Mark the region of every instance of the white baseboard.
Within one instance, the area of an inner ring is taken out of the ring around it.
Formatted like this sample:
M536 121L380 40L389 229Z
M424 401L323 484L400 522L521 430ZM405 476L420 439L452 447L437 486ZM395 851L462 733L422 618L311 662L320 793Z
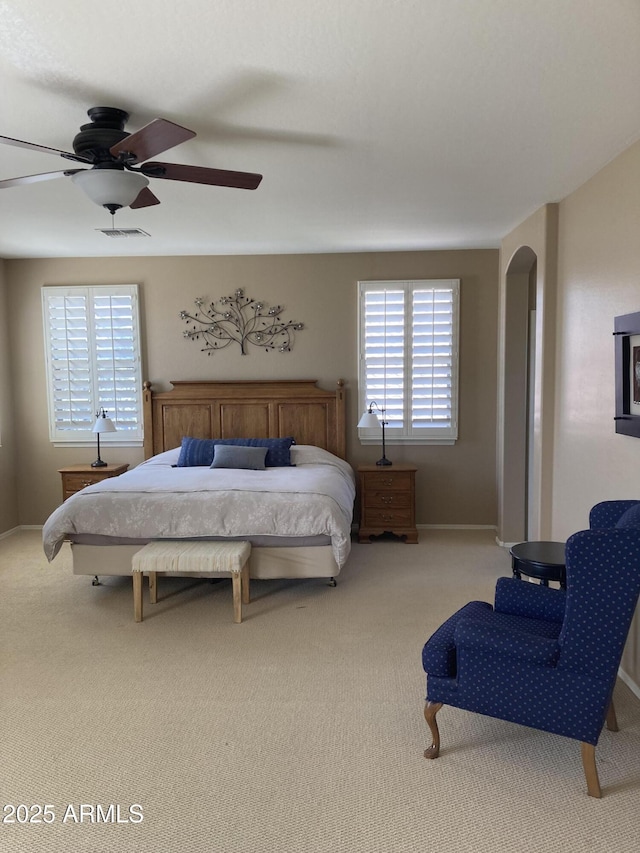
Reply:
M638 699L640 699L640 686L623 670L619 667L618 675L623 682L625 683Z
M2 533L0 533L0 540L8 537L15 534L16 533L21 529L20 527L16 527Z
M20 525L0 534L0 540L8 537L18 533L23 530L42 530L44 525Z
M519 542L505 542L496 537L496 544L504 548L510 548L517 544L519 544Z
M454 530L479 530L483 529L496 531L496 525L465 524L416 524L417 529L441 529L445 530L449 529Z
M496 530L496 525L458 524L416 524L416 529L421 530ZM359 528L358 524L354 522L351 528L353 536L357 536Z
M454 530L458 529L461 530L474 530L478 529L495 530L497 529L495 525L462 524L416 524L416 529L440 529L445 530L449 529ZM352 532L357 533L359 525L354 522L352 525Z

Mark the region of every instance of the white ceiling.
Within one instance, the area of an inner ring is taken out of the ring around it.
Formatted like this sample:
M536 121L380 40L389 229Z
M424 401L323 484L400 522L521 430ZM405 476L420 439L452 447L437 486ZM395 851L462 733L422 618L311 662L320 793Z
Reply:
M110 0L106 4L66 0L0 0L0 133L67 151L90 106L117 106L130 112L129 132L160 116L195 130L197 137L154 159L264 174L261 186L251 191L151 180L151 188L162 201L160 206L116 213L116 227L145 229L152 237L112 239L95 230L112 227L110 214L92 203L68 177L0 190L0 257L291 253L495 247L506 233L544 203L559 201L640 136L640 4L635 0L187 0ZM70 163L50 154L1 145L0 179L64 169Z

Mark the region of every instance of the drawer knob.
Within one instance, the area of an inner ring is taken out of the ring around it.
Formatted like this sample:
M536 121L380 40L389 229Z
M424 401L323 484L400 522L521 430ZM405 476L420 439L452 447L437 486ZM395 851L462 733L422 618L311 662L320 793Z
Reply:
M381 496L381 502L387 504L391 504L393 500L393 496Z
M381 481L384 486L391 486L393 483L393 479L389 477Z

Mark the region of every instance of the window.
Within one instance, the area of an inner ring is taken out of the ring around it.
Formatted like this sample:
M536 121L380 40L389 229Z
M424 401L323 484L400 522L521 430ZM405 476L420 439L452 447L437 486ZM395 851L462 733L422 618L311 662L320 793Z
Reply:
M117 431L108 437L109 441L136 445L142 441L142 391L138 303L138 289L136 285L69 287L43 287L42 291L45 349L48 391L50 439L55 443L95 442L92 430L98 409L102 406L113 421Z
M458 348L459 280L425 280L421 281L396 281L360 282L359 360L360 413L372 400L385 410L386 437L390 443L435 444L453 444L457 438L458 384ZM362 443L378 443L381 439L379 430L359 428L359 435Z

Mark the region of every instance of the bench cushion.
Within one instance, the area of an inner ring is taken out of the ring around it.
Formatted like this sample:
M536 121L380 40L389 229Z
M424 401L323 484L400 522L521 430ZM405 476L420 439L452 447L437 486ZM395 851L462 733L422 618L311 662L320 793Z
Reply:
M157 541L147 544L132 557L132 572L177 572L207 574L226 573L239 573L249 558L251 550L250 543L242 541L221 542L217 541Z

